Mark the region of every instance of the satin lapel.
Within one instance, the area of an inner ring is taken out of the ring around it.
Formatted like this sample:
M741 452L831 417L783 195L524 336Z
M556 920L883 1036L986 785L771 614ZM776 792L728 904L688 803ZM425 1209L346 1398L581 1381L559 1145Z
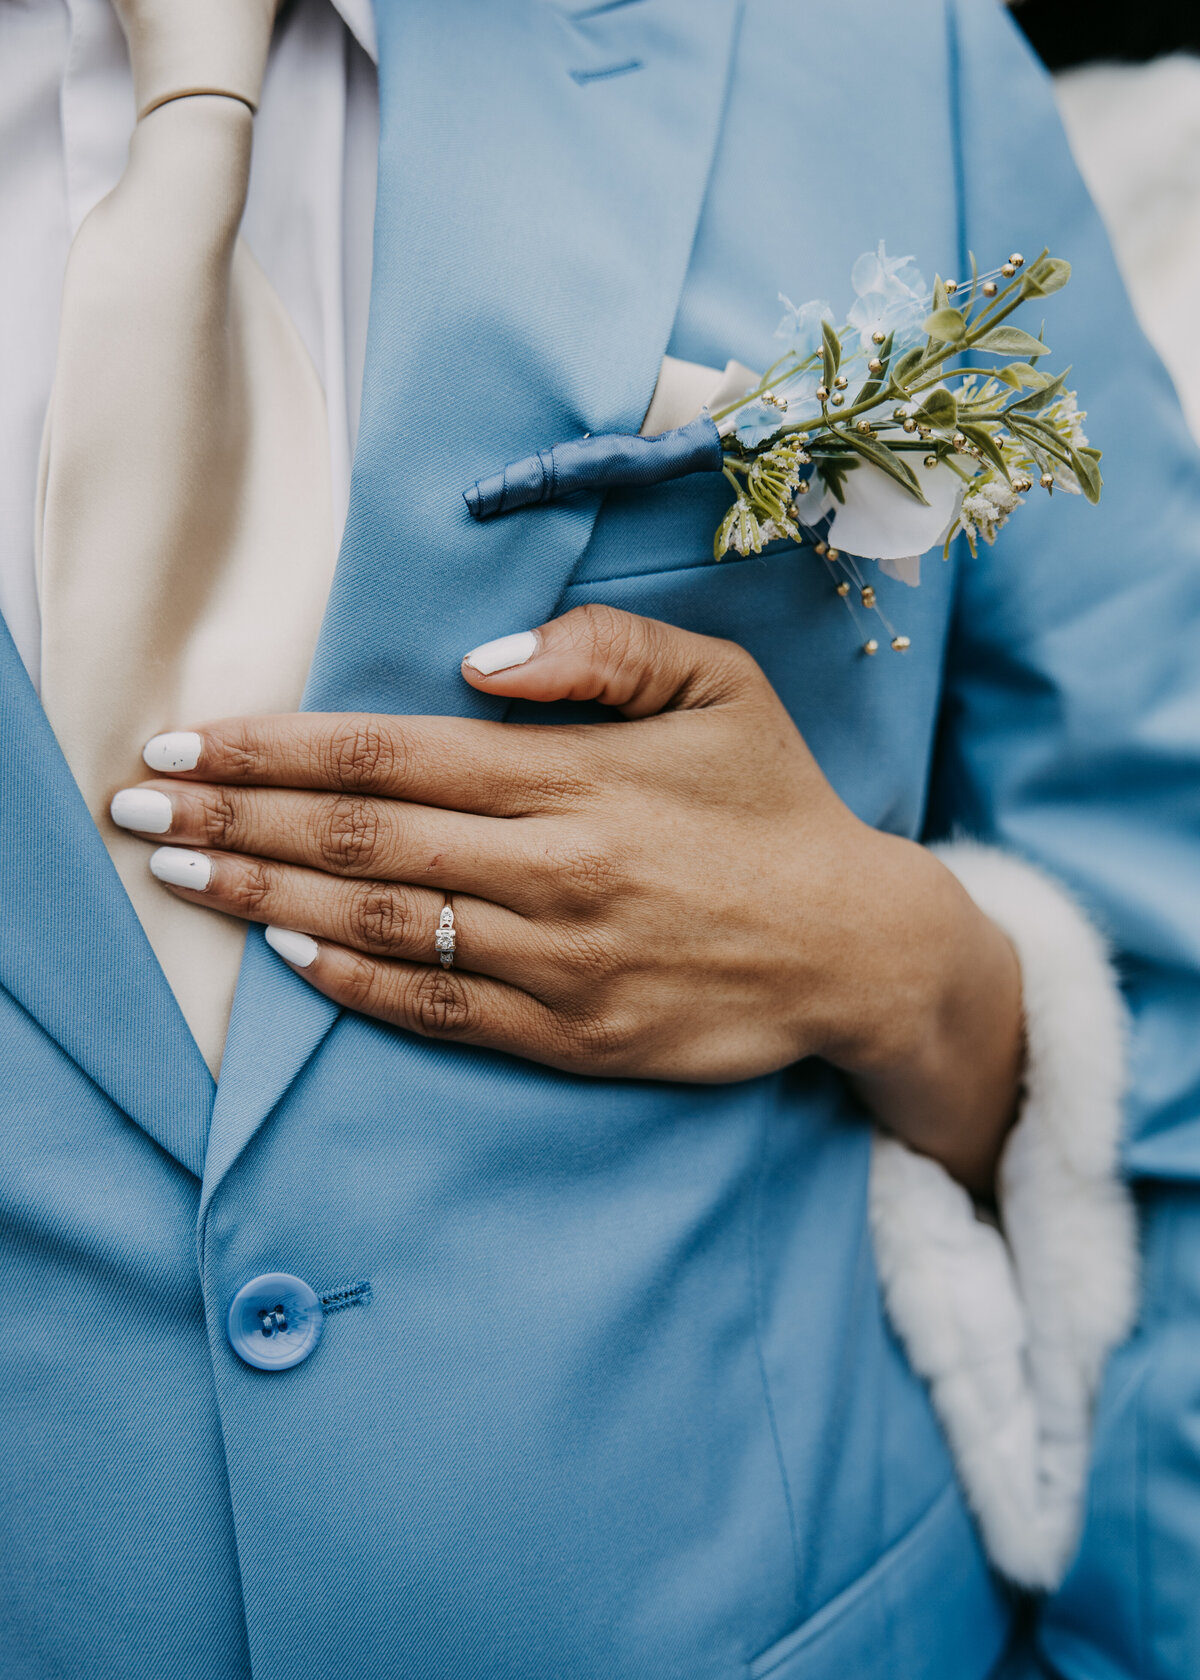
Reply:
M214 1084L92 821L5 626L0 619L0 983L112 1100L194 1175L201 1175Z
M590 535L599 501L582 499L476 525L468 517L460 492L483 473L559 439L605 430L638 430L670 335L720 124L737 0L627 0L618 4L555 6L536 0L377 0L382 130L371 317L362 418L346 536L305 701L309 708L499 716L498 706L461 683L460 656L479 642L550 617ZM330 1026L335 1014L251 936L214 1116L205 1197ZM242 1064L268 1047L273 1074L265 1084Z

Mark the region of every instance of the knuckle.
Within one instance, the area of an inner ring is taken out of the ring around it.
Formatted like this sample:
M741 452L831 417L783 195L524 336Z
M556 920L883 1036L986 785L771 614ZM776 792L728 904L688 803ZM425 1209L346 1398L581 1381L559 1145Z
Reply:
M619 884L620 870L618 861L610 848L604 844L577 838L559 848L554 861L554 872L560 887L573 902L591 908L609 899Z
M738 643L722 638L710 638L703 670L694 675L684 691L694 695L699 704L744 699L755 686L766 688L767 684L761 669L752 655Z
M411 946L413 914L405 895L393 888L370 882L352 897L348 914L350 942L362 948L394 954Z
M241 828L239 818L239 801L231 790L221 787L214 787L205 794L200 810L199 828L204 843L217 848L237 847L241 836Z
M271 749L261 736L244 727L206 731L206 754L215 753L223 772L238 782L254 783L266 779L271 757Z
M586 603L577 609L582 637L592 646L603 663L622 664L629 653L635 626L642 622L627 613L601 603Z
M346 1006L367 1014L376 1003L379 971L376 965L369 957L351 950L345 957L339 985L339 993Z
M448 971L431 970L415 979L412 996L412 1015L418 1030L430 1036L451 1037L468 1034L475 1027L475 1012L466 989L460 980Z
M544 757L524 765L512 778L513 799L529 810L543 810L575 806L581 802L593 785L584 768L564 757Z
M561 806L568 810L588 802L597 792L597 754L596 729L593 724L523 725L512 731L514 746L519 748L504 767L508 803L525 811L550 812Z
M730 662L746 669L758 669L757 663L747 649L740 644L730 639L724 638L712 638L716 649Z
M272 894L272 869L264 862L257 859L247 859L242 866L237 887L237 899L242 908L255 918L267 912Z
M574 982L584 982L594 994L598 985L619 973L622 965L611 938L599 927L593 924L574 922L561 934L556 955L560 969Z
M328 803L318 819L316 839L319 856L325 868L333 872L353 872L370 870L380 851L380 813L377 801L369 797L338 796Z
M723 662L726 669L732 674L744 680L754 675L762 676L761 668L751 654L741 645L731 640L720 638L714 638L715 656Z
M378 720L366 716L347 719L336 727L327 739L325 751L327 762L324 768L331 785L366 790L382 786L394 780L401 748L397 737Z
M629 1047L632 1035L626 1026L613 1016L588 1013L571 1017L564 1021L563 1026L573 1059L582 1064L594 1069L618 1065Z

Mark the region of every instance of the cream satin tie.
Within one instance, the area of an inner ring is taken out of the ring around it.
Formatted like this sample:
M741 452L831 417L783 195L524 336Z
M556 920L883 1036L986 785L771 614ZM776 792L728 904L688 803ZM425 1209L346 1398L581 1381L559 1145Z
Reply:
M326 411L316 371L275 293L238 236L248 185L253 121L273 23L275 0L113 0L128 38L139 114L124 175L80 227L71 249L65 281L57 369L44 440L39 509L43 700L50 721L185 1017L211 1069L219 1066L244 938L244 924L175 899L148 873L148 846L112 826L107 808L113 792L146 776L139 749L151 735L222 716L296 709L329 590L335 554Z

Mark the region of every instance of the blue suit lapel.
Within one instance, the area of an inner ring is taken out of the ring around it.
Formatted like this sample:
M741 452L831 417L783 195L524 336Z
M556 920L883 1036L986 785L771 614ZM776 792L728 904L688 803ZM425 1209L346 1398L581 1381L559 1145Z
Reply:
M0 622L0 982L115 1103L198 1178L201 1174L214 1084L92 821L5 626Z
M550 614L588 539L599 502L582 500L479 526L469 519L460 493L482 473L557 439L603 430L637 430L651 394L676 311L719 124L734 9L732 0L642 0L615 8L579 8L584 23L530 0L480 5L477 0L384 0L379 9L382 129L371 334L359 449L345 542L306 699L310 707L500 716L496 705L461 683L459 658L478 641Z
M553 6L526 0L378 0L382 132L370 333L359 444L344 544L305 701L310 709L500 716L501 706L461 682L460 656L478 642L549 618L587 542L599 503L584 498L477 526L469 519L460 492L482 474L543 445L584 432L638 429L669 338L719 129L737 0L630 0L621 6ZM251 934L212 1126L205 1198L330 1026L337 1013L291 973ZM267 1044L273 1074L266 1082L253 1069Z

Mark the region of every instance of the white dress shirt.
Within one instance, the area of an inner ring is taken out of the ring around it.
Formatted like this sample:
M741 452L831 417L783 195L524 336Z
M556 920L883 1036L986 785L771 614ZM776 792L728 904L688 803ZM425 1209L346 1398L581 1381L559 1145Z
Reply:
M0 0L0 609L35 685L39 677L40 627L34 557L34 515L40 438L53 378L62 283L70 242L86 214L114 186L124 167L135 114L126 42L109 0ZM374 24L369 0L294 0L281 7L255 128L252 175L242 234L289 311L324 386L328 410L335 517L344 520L362 377L370 280L378 127Z

